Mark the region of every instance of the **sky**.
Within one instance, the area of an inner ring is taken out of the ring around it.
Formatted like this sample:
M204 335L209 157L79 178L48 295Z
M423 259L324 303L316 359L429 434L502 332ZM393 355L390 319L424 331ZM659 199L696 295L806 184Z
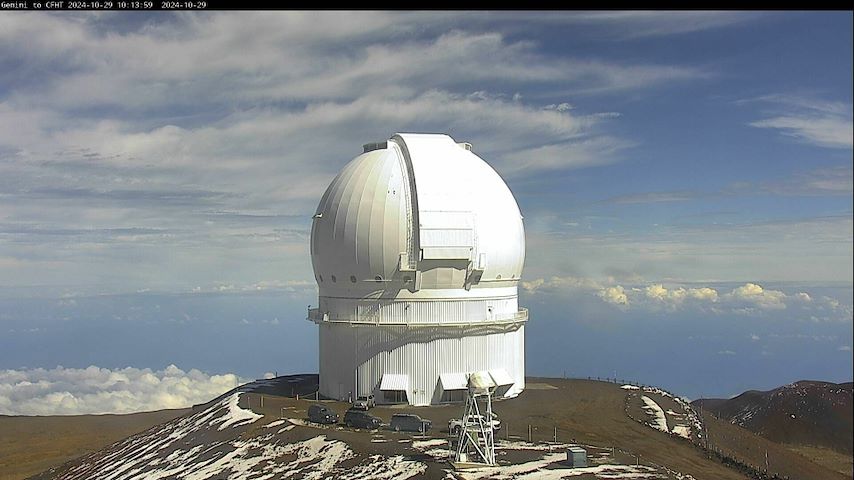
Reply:
M306 307L317 302L308 246L311 216L327 184L365 143L385 140L396 132L436 132L467 142L506 179L524 214L527 251L519 302L530 309L526 354L528 375L613 377L660 386L690 398L731 396L748 389L769 389L800 379L852 381L852 12L243 12L0 12L0 414L98 413L174 407L208 400L212 393L263 375L317 371L316 327L305 319Z

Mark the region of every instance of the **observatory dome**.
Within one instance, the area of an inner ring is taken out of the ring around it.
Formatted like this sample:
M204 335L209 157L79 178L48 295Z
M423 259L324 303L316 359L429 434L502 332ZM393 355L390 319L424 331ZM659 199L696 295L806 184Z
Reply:
M518 305L518 284L522 272L525 248L523 224L518 205L503 179L483 160L471 151L471 145L440 134L395 134L388 141L364 145L364 152L345 166L323 194L312 223L311 256L319 291L317 308L309 308L308 319L319 326L320 395L341 400L374 393L379 403L405 403L423 405L461 401L468 388L467 378L474 372L487 372L499 396L509 399L524 390L524 330L529 313Z
M518 205L503 179L484 161L472 152L470 144L458 144L448 135L428 134L396 134L387 142L365 145L365 152L348 163L332 182L322 197L314 217L311 242L311 255L315 275L321 294L349 294L397 288L412 290L446 288L478 288L516 285L520 277L524 259L524 230Z

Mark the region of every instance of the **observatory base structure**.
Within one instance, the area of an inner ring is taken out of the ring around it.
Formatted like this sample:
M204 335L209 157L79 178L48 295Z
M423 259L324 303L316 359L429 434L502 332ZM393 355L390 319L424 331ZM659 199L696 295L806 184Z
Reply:
M518 305L518 285L524 260L524 231L518 205L502 178L485 162L471 151L471 144L459 144L445 134L395 134L389 141L365 145L363 153L347 164L324 193L313 219L311 246L314 271L319 290L318 308L309 308L308 319L319 325L320 395L345 401L373 393L378 403L404 403L422 405L466 401L469 373L486 370L497 386L495 398L515 397L525 388L524 332L529 313Z
M351 393L354 398L360 395L374 394L380 403L408 403L414 405L424 405L466 401L467 374L476 371L488 371L498 386L496 398L516 397L524 388L524 322L511 319L473 325L445 325L436 323L388 325L339 323L328 321L321 323L319 334L320 356L320 393L326 397L346 400ZM524 311L515 317L524 317Z

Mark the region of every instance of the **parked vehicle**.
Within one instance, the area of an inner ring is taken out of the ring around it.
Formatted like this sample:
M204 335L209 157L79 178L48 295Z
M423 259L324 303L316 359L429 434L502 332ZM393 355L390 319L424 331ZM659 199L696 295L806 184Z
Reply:
M449 421L448 428L451 435L458 435L464 423L463 420L454 418ZM470 427L476 427L483 418L483 415L471 415L465 417L465 422ZM483 422L489 426L491 424L493 431L498 431L501 427L501 423L497 415L493 411L491 422Z
M432 426L432 422L427 419L423 419L419 416L414 414L394 414L391 418L389 428L395 431L409 431L422 433L426 433Z
M338 422L339 415L325 405L315 404L309 407L308 414L309 421L317 423L328 424L334 424Z
M343 422L346 425L353 428L374 429L379 429L382 425L382 421L380 418L370 415L366 411L354 408L350 408L345 413Z
M353 403L352 408L363 410L367 410L376 406L375 398L374 395L369 395L367 396L359 396Z

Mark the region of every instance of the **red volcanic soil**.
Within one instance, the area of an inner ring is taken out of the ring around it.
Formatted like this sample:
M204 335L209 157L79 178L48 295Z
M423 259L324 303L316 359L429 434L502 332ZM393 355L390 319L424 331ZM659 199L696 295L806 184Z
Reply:
M850 456L854 450L854 423L852 419L852 382L840 384L816 381L799 381L794 383L768 391L748 391L731 399L701 399L692 403L722 420L744 428L775 442L787 444L824 447Z

